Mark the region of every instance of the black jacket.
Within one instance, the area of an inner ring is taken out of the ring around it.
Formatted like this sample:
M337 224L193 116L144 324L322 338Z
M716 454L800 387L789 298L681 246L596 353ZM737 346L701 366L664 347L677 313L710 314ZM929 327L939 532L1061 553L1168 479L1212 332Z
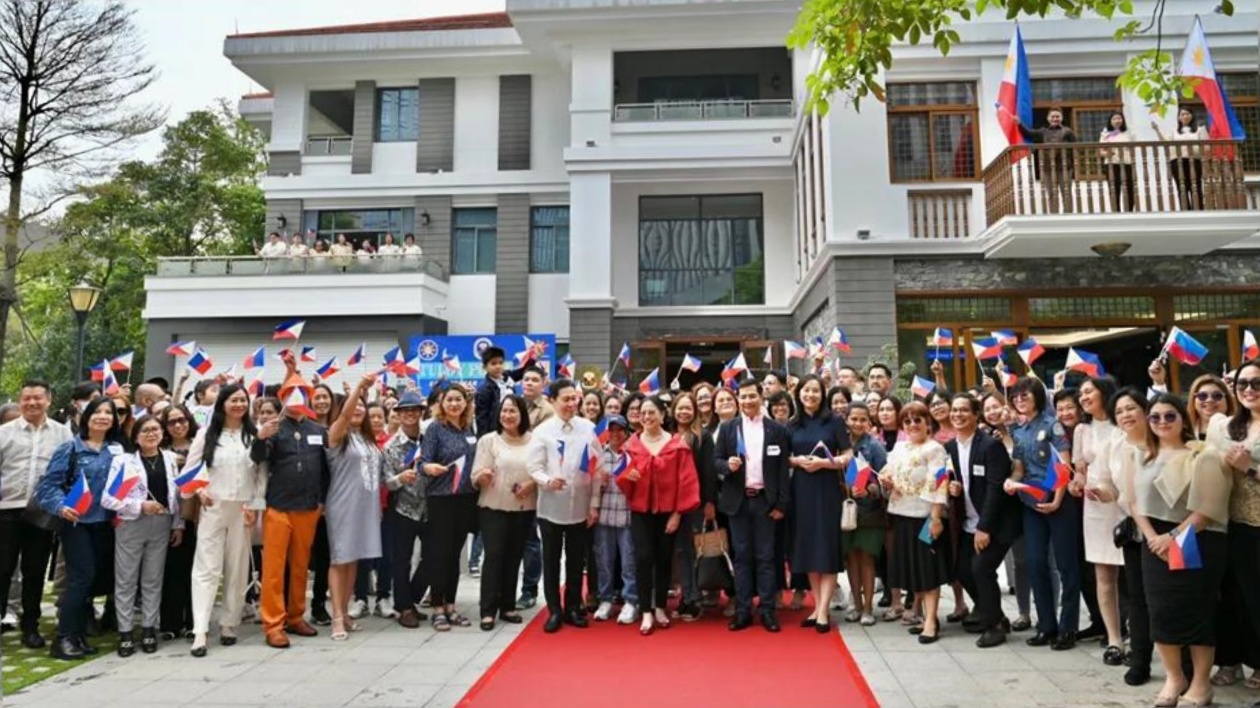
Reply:
M268 475L266 506L282 511L308 511L316 509L324 502L330 480L330 472L325 454L327 443L327 432L324 427L306 418L299 421L283 415L277 433L266 439L255 438L251 446L251 459L256 463L267 463Z
M1003 485L1011 473L1011 459L1000 439L978 430L971 441L970 470L960 469L958 440L947 442L945 448L961 481L964 475L968 476L967 493L979 515L977 530L986 532L1002 543L1013 543L1021 534L1021 505L1017 499L1003 491ZM965 519L965 507L962 497L951 499L951 515L959 519Z
M767 415L763 417L764 430L763 461L764 493L771 507L787 514L790 502L790 492L788 460L791 453L791 441L785 428ZM742 465L738 472L733 472L729 469L728 460L737 453L739 435L744 418L742 414L721 425L713 456L713 470L719 484L717 499L717 509L728 515L737 513L745 497L745 469Z

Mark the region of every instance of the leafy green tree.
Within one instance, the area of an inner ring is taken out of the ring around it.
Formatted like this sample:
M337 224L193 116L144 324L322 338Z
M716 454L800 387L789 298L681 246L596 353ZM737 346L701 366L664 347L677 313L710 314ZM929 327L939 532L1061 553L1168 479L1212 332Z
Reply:
M1073 18L1091 14L1107 19L1133 16L1135 11L1133 0L807 0L789 37L788 47L802 49L816 45L824 54L818 69L806 79L810 107L825 115L832 97L838 94L851 100L856 109L867 95L884 101L884 88L879 76L893 65L892 47L898 42L917 46L928 39L944 56L961 40L954 23L968 21L988 11L1001 12L1010 20L1026 17L1044 17L1055 10ZM1182 96L1193 96L1193 84L1176 75L1172 56L1159 47L1134 55L1117 83L1136 92L1140 99L1162 114ZM1128 20L1114 32L1117 41L1154 30L1158 36L1168 0L1155 0L1150 21ZM1232 0L1220 0L1220 12L1232 16L1234 9Z

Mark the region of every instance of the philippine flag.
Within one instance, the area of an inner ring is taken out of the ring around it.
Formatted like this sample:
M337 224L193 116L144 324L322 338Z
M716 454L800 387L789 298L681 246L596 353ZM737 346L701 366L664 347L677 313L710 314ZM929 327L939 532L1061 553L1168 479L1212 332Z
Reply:
M748 365L742 352L726 363L720 377L728 383L735 380L739 374L748 370Z
M136 486L140 480L140 471L128 465L121 465L107 483L105 493L121 503Z
M1048 495L1046 490L1040 487L1034 486L1020 482L1010 481L1009 487L1017 492L1026 494L1039 502L1043 502L1047 499Z
M953 329L937 327L934 331L931 342L932 345L937 347L952 346L953 342Z
M972 345L973 351L976 358L981 361L986 360L997 359L1002 356L1002 345L998 339L992 337L988 338L982 338L973 340Z
M366 344L362 342L352 355L348 359L346 365L349 366L354 366L364 361L366 354Z
M97 364L89 367L90 377L90 381L102 381L104 377L105 365L103 364Z
M243 365L246 370L265 366L265 347L259 346L252 354L245 358Z
M299 361L309 363L313 363L317 361L316 348L313 346L303 346L300 354Z
M567 353L557 364L557 371L560 376L571 379L574 378L576 370L576 363L571 354Z
M557 446L559 461L560 464L563 465L565 460L566 450L567 445L565 440L559 439L557 442Z
M63 505L75 511L81 517L88 512L93 504L94 498L83 471L79 470L76 480L64 497Z
M1021 134L1015 121L1016 116L1024 125L1031 125L1033 121L1033 94L1028 64L1020 28L1016 25L1015 32L1010 41L1006 62L996 104L999 124L1010 145L1022 144L1027 142Z
M807 355L807 351L804 345L798 342L789 340L785 340L784 345L785 355L786 359L805 359Z
M639 385L639 390L646 395L653 395L660 390L659 367L653 369L646 378L641 381Z
M121 388L110 366L108 361L103 361L101 366L102 370L102 392L107 396L113 396L121 392Z
M1242 360L1249 361L1260 357L1260 345L1258 345L1255 335L1250 330L1243 330L1243 345Z
M1006 329L1001 330L992 331L992 338L996 339L998 343L1004 346L1013 346L1018 344L1018 337L1012 330Z
M335 356L316 369L316 374L321 380L325 380L331 377L340 371L340 365L338 360Z
M948 467L943 466L934 472L934 478L935 488L939 489L947 484L950 478Z
M405 375L405 360L400 347L397 346L387 351L383 356L384 370L399 375Z
M538 348L536 343L528 337L523 336L525 350L518 352L513 356L518 368L523 367L530 362L533 361L538 353Z
M828 341L829 345L833 347L842 353L852 353L852 348L845 334L842 329L837 326L833 329Z
M413 376L419 374L421 370L421 362L418 354L402 364L399 375L404 376Z
M737 430L736 454L741 457L746 457L747 453L747 449L744 437L742 433L742 427Z
M1017 382L1019 377L1009 370L1004 369L998 372L1000 377L1000 382L1003 387L1008 389L1014 387Z
M1017 351L1026 366L1030 366L1045 353L1045 349L1033 338L1029 338L1018 345Z
M1245 132L1227 97L1223 87L1219 82L1206 40L1201 21L1197 16L1190 34L1181 61L1179 73L1183 78L1191 80L1194 93L1206 107L1209 137L1214 140L1230 140L1243 141L1246 137Z
M1078 350L1074 348L1069 348L1066 364L1066 369L1080 372L1095 378L1103 376L1105 372L1101 361L1097 355L1083 350Z
M176 485L180 491L185 496L189 496L208 485L208 480L204 472L205 467L204 463L199 463L180 474L175 480Z
M446 370L447 370L453 373L459 373L462 369L462 365L457 355L453 355L443 349L442 359L441 360Z
M913 396L921 398L926 398L935 390L936 386L934 382L925 378L915 375L912 384L911 391Z
M1170 570L1194 570L1202 568L1202 560L1197 539L1197 532L1192 524L1188 524L1181 532L1174 536L1173 542L1168 548L1168 562Z
M1043 486L1047 491L1056 491L1067 486L1071 478L1072 471L1070 466L1063 457L1061 452L1057 449L1052 448L1054 458L1048 470L1048 475L1044 481Z
M1197 365L1208 355L1208 348L1183 330L1175 326L1170 331L1165 344L1165 350L1183 364Z
M874 474L874 470L866 459L860 453L852 457L847 468L845 477L846 485L852 489L863 488L867 487Z
M828 447L823 441L819 440L811 451L811 456L822 456L830 462L834 462L834 457ZM818 455L819 451L823 454Z
M766 348L762 361L765 366L769 367L773 367L773 358L774 346L772 345Z
M629 456L623 451L619 456L611 471L611 476L617 478L628 469L629 463Z
M598 462L594 454L592 453L589 445L584 445L579 462L579 470L590 475L598 468Z
M610 437L610 433L608 421L605 417L598 422L593 430L597 438L602 444L607 445Z
M623 343L617 358L628 368L631 366L631 350L628 343Z
M681 369L695 373L699 372L703 362L698 358L688 354L685 354L681 365Z
M188 358L187 366L203 376L213 368L213 363L206 352L199 348Z
M178 342L171 345L166 349L166 353L175 356L191 356L197 349L197 345L195 341L189 341L185 342Z
M110 368L115 371L128 371L132 368L134 356L134 350L128 350L110 360Z
M318 416L310 407L307 395L301 387L295 386L283 403L286 408L291 409L313 419Z
M421 454L421 446L416 444L405 457L403 467L405 469L409 469L415 466Z
M277 325L274 329L273 340L280 340L287 339L298 340L307 321L300 319L293 319L287 320Z
M247 388L248 395L255 398L262 397L265 393L265 385L262 372L258 372L260 373L252 380L248 383Z

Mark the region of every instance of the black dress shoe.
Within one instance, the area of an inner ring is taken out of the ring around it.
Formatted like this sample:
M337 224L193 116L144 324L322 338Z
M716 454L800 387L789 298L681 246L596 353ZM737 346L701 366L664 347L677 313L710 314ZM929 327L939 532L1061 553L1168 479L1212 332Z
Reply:
M1016 632L1021 632L1029 630L1032 626L1031 620L1024 618L1017 618L1014 622L1010 623L1011 631Z
M934 635L929 635L925 633L920 633L918 637L918 642L923 645L927 645L932 644L938 641L940 637L940 629L938 625L937 633Z
M29 632L24 632L21 641L23 646L29 649L39 649L45 647L46 643L42 636L36 631Z
M1052 651L1066 651L1075 647L1078 639L1078 634L1074 632L1067 632L1057 638L1051 645Z
M70 637L58 637L53 643L50 649L50 656L57 659L64 660L80 660L85 658L85 654L74 639Z
M1006 642L1006 633L999 628L991 628L983 633L976 641L977 648L989 648L996 647Z
M1108 636L1104 625L1095 623L1090 625L1085 629L1076 634L1077 640L1081 641L1096 640Z
M117 652L119 656L124 658L129 657L135 654L137 649L134 633L129 631L119 633L119 644L117 648Z
M208 651L206 646L202 645L200 646L194 646L190 651L191 656L195 658L203 658L207 655Z
M554 633L559 631L563 623L563 618L560 612L551 612L548 617L544 625L544 632L549 633Z
M761 616L761 620L764 627L768 632L775 633L780 632L780 626L774 613L770 612L764 612Z
M800 621L800 627L803 629L808 629L815 628L817 624L816 620L812 617Z
M317 607L311 610L311 622L318 626L330 626L332 622L332 619L327 610L322 607Z
M728 629L731 631L740 631L752 626L752 619L750 614L737 612L728 624Z
M590 624L581 610L572 610L564 614L563 621L566 624L579 628L587 628Z
M94 655L98 653L98 649L94 646L88 643L83 635L78 635L72 638L78 648L86 655Z
M1056 635L1038 631L1034 636L1026 640L1026 644L1029 646L1037 647L1050 645L1055 642L1057 638Z
M816 632L820 634L828 634L830 631L830 623L819 623L815 622L815 628Z
M1125 674L1124 679L1125 683L1130 686L1140 686L1146 684L1150 679L1150 665L1137 664L1129 667Z
M155 628L142 628L141 649L144 653L149 654L155 653L158 648L158 640Z

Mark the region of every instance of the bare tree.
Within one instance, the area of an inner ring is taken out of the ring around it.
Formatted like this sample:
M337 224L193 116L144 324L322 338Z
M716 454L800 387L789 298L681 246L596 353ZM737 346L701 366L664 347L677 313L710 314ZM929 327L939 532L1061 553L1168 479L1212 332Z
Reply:
M155 68L143 57L143 46L133 21L133 12L117 1L87 2L80 0L0 0L0 176L7 182L8 202L4 218L3 269L0 273L0 371L3 367L9 315L18 300L19 233L27 219L50 208L57 197L40 199L40 205L23 213L23 195L33 174L45 174L62 185L74 184L76 178L97 173L114 149L129 140L160 127L166 114L156 106L133 106L130 101L156 79Z

